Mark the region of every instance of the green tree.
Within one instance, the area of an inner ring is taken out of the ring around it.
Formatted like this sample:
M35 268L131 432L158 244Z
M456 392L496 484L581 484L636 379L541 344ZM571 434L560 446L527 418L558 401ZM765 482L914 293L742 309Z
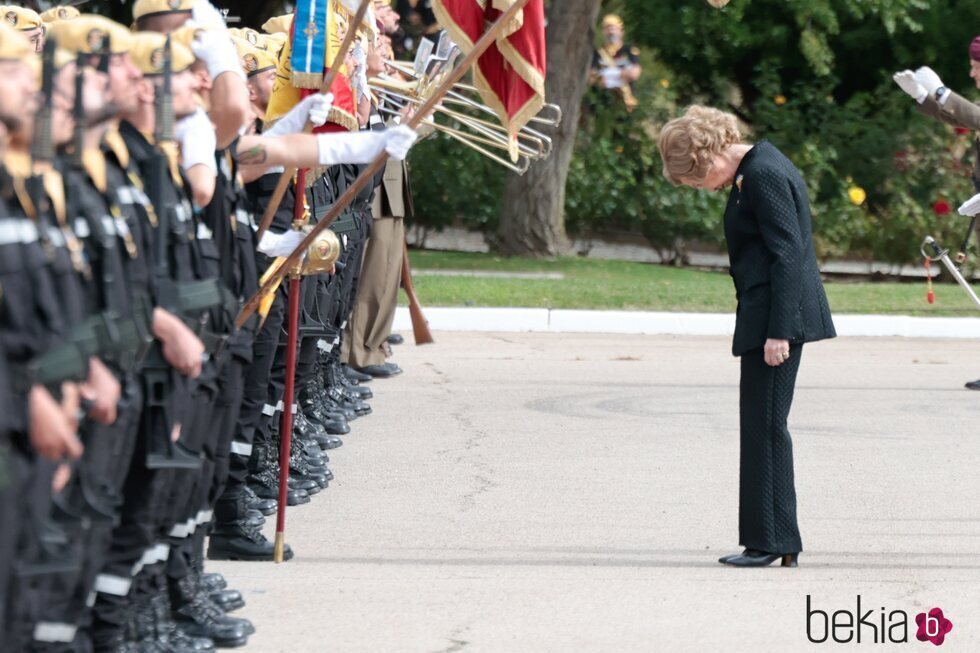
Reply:
M628 18L634 40L655 49L658 59L669 69L678 109L695 101L733 110L747 124L753 139L769 137L795 161L810 185L818 238L825 255L856 253L892 261L907 261L917 256L917 242L928 229L956 228L956 223L936 223L933 205L943 200L952 203L972 193L964 174L964 144L951 130L916 113L913 102L893 85L890 75L897 69L929 64L939 71L950 86L963 90L973 83L967 77L967 46L980 22L980 3L954 0L735 0L719 11L702 2L651 3L640 0L623 0L618 4ZM866 190L869 200L861 207L848 201L848 190L856 185Z

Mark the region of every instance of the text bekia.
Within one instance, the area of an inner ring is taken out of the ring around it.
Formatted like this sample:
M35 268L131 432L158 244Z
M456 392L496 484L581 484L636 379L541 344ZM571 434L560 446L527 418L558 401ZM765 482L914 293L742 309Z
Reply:
M811 594L806 596L806 632L809 642L820 644L830 641L837 643L908 643L909 616L907 612L900 609L888 610L883 606L862 611L862 595L856 595L856 607L853 612L848 609L829 611L813 608ZM937 646L943 645L946 636L954 626L939 607L934 607L928 611L916 614L914 621L917 630L915 637L918 641L931 643Z

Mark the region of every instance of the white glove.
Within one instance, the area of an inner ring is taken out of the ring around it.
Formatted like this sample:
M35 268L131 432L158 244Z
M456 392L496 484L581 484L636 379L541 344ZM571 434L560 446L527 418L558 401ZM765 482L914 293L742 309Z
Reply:
M945 87L940 77L930 68L925 66L915 70L915 79L927 92L928 96L934 96L940 105L944 105L949 97L951 92L947 87L940 96L935 96L938 89Z
M199 107L196 112L178 121L175 127L175 137L181 147L181 166L186 171L197 165L204 165L215 174L218 172L215 155L217 144L215 129L204 109Z
M237 75L244 81L246 80L237 51L228 34L226 29L209 31L205 30L200 31L197 37L192 43L192 49L196 57L205 63L212 80L216 80L222 74L231 72Z
M363 164L370 163L383 152L387 152L392 159L403 160L417 139L417 133L404 125L383 131L367 131L351 133L318 134L319 165L326 166L344 164Z
M904 70L894 74L893 79L900 88L920 104L925 100L928 95L928 91L920 84L916 81L914 73L910 70Z
M398 161L404 160L407 156L412 147L418 139L418 134L411 128L401 125L387 130L383 133L386 137L385 149L391 158Z
M257 247L258 251L270 257L275 258L288 256L292 254L306 236L304 232L292 230L282 234L276 234L270 231L266 231L263 235Z
M227 26L220 10L213 6L209 0L197 0L192 9L192 19L196 25L200 26L202 29L221 32L227 30Z
M964 203L958 208L958 212L963 216L972 217L980 214L980 192Z
M924 66L917 69L914 74L916 82L923 86L930 95L935 93L935 91L944 85L937 73L927 66Z
M296 105L271 128L263 133L264 136L281 136L298 133L303 131L308 120L314 127L319 127L326 123L334 98L332 93L323 94L317 93L306 98Z

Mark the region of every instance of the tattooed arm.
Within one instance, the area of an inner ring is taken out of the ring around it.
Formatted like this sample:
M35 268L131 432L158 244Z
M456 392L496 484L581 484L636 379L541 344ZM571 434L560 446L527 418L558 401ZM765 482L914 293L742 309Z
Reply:
M279 137L265 137L257 135L248 135L240 137L235 154L236 161L245 168L242 173L250 173L256 169L264 170L268 168L278 166L292 168L312 167L317 165L318 157L318 149L316 136L301 134L295 134Z
M395 128L376 132L368 131L349 133L335 133L314 135L292 134L278 137L244 136L239 139L235 157L245 172L254 167L264 170L277 166L289 168L305 168L343 164L364 164L372 162L376 157L385 152L395 160L403 160L417 138L416 133L407 127L400 126Z

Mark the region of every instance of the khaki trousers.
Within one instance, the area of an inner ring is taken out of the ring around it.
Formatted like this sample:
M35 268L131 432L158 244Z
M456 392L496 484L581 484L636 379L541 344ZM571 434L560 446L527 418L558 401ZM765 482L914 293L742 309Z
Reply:
M356 300L343 341L342 359L355 369L385 363L384 344L392 329L401 281L402 263L405 238L404 218L383 217L375 219L364 254L362 270Z

